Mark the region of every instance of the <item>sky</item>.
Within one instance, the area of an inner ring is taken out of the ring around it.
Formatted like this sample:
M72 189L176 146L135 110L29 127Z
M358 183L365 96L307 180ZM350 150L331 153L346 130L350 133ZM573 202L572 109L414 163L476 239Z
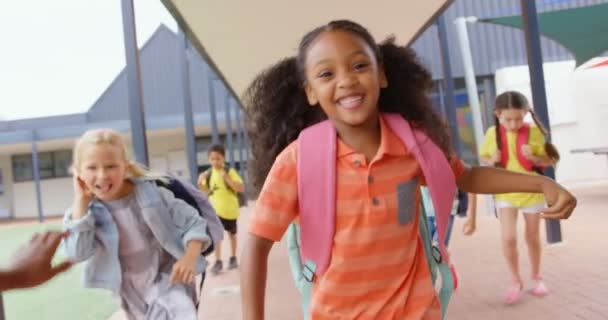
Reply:
M24 1L3 1L0 12L0 121L64 114L81 113L89 109L125 65L125 58L122 21L121 0L26 0ZM178 26L160 0L134 0L138 47L142 46L162 23L175 32Z

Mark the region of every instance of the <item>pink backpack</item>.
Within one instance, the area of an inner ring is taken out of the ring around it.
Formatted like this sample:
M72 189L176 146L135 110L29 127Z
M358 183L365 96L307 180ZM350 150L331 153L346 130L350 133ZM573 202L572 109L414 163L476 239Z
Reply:
M291 224L288 234L288 241L292 271L296 284L302 295L304 314L307 319L312 283L315 277L323 274L329 266L335 230L336 190L336 167L337 135L331 121L325 121L302 130L299 137L297 168L299 214L299 225ZM432 197L438 229L440 257L436 257L431 246L425 219L421 219L420 231L425 241L425 252L435 282L437 266L442 275L442 291L440 295L443 315L452 291L451 276L448 266L441 262L441 256L445 256L444 240L456 190L455 178L449 163L441 149L420 130L414 129L400 114L382 113L382 118L415 157L420 164Z

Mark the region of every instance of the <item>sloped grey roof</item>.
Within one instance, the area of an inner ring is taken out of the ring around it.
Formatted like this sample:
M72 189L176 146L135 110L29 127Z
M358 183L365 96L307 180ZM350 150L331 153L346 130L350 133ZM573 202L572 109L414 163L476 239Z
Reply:
M181 42L176 34L162 24L155 33L141 50L140 59L143 99L146 118L153 118L182 112L183 103L179 58ZM88 121L93 122L124 119L129 119L127 80L124 68L108 88L93 105L87 114ZM210 72L210 68L194 50L190 49L188 51L191 91L194 113L209 112L208 102L205 97L208 90L208 80L216 76ZM217 88L219 97L227 94L225 87L219 80L212 80Z
M147 129L159 129L184 127L183 104L179 58L181 42L179 36L162 24L140 50L140 59L143 99ZM124 67L87 112L83 113L6 121L0 121L0 144L7 144L31 141L33 139L39 140L54 139L78 136L87 129L97 127L110 127L122 131L129 131L129 111L126 73ZM230 97L226 88L195 50L189 48L187 52L189 66L192 106L194 115L195 125L210 125L209 106L212 100L209 91L209 80L213 83L213 95L218 113L218 121L223 121L224 117L223 111Z

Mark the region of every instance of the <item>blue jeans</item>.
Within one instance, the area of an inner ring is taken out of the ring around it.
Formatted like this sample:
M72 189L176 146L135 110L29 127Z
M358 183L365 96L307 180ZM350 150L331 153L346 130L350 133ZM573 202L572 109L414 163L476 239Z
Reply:
M428 224L430 236L433 242L438 242L438 236L437 229L436 220L434 216L431 216L427 218L428 220ZM445 240L445 244L446 248L448 246L452 231L454 219L454 215L450 215Z

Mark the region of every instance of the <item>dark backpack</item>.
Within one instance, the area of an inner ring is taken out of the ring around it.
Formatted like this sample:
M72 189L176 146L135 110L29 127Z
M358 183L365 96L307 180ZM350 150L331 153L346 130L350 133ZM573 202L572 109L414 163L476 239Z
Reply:
M190 183L186 181L182 181L175 177L168 177L168 180L164 181L160 179L155 179L154 181L157 186L165 188L172 192L175 198L182 200L197 210L199 214L207 223L207 233L211 239L211 245L201 254L207 256L215 250L215 243L221 243L223 236L223 227L215 211L208 201L207 196Z
M458 204L457 215L460 217L466 217L469 204L468 201L468 195L466 192L462 191L459 189L457 192L458 202L459 200Z
M247 199L245 193L237 192L230 187L227 183L225 183L226 189L236 195L238 199L239 207L245 207L247 204ZM206 181L206 185L208 189L209 187L209 196L211 196L213 192L210 185L211 175L214 171L210 168L209 174L207 176ZM231 168L227 166L223 166L225 171L228 175L231 169Z

